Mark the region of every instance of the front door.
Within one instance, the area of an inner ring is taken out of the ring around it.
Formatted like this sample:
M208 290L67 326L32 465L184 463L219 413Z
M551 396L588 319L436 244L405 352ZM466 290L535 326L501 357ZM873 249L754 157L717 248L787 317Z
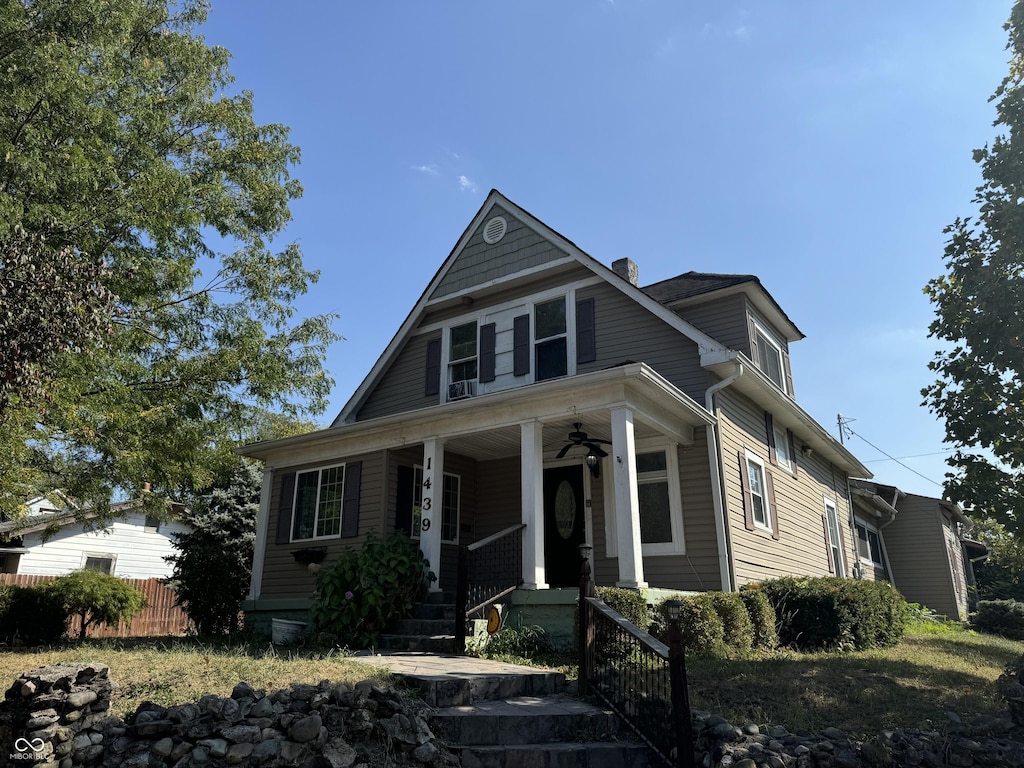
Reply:
M583 466L576 465L544 469L544 546L547 584L552 587L575 587L579 585L582 560L578 548L585 540L585 505L583 483Z

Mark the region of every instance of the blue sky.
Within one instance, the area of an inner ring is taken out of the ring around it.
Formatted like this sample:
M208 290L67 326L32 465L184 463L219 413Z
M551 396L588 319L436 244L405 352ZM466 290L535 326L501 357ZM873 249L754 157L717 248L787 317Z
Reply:
M801 405L835 435L837 413L853 419L847 444L879 479L915 493L938 495L945 470L941 423L919 404L936 344L926 337L932 310L921 288L942 271L943 227L968 214L980 174L970 152L992 138L994 109L987 100L1005 73L1007 0L791 0L573 0L362 2L215 0L209 21L201 30L208 42L229 48L237 86L254 91L258 121L286 123L303 156L296 173L306 189L282 242L299 240L308 266L322 271L321 280L299 306L300 313L338 312L337 330L347 338L331 348L326 365L336 382L325 424L337 413L378 357L491 188L496 188L606 264L626 255L639 264L642 285L690 270L756 274L807 338L791 346L795 387ZM887 459L863 439L907 464L916 474Z

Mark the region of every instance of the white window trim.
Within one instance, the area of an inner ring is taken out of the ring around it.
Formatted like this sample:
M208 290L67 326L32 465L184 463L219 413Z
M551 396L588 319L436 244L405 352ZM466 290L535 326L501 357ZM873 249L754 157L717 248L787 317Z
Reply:
M675 443L663 439L654 438L635 442L635 454L665 451L672 541L656 543L642 543L642 556L664 556L685 554L685 535L678 462L678 449ZM614 514L610 502L614 500L614 491L611 467L606 471L602 471L604 504L604 522L606 542L606 555L610 558L617 558L617 541ZM638 472L638 486L641 479Z
M339 463L297 471L295 475L295 487L293 491L291 519L289 529L289 539L291 543L325 540L340 538L344 520L344 486L347 479L346 474L347 463ZM316 532L318 525L319 507L322 473L333 468L343 468L342 483L342 506L340 513L338 534L317 536ZM313 532L312 537L298 539L293 538L297 511L297 499L299 488L299 476L314 472L318 473L317 494L312 528Z
M106 559L111 561L110 575L116 575L117 554L106 552L82 552L81 569L85 569L88 558L93 558Z
M764 337L767 342L771 345L778 355L780 378L779 388L785 393L789 394L787 387L787 381L785 363L785 356L782 345L776 339L775 334L770 331L761 323L756 318L752 321L755 329L755 338L751 340L752 345L757 349L757 353L755 363L760 371L773 383L775 383L768 374L760 358L760 348L756 337L758 334Z
M756 529L775 534L772 524L772 516L774 512L767 494L768 490L767 471L766 462L759 456L749 450L745 450L745 457L747 464L752 463L760 467L762 479L762 491L761 496L765 519L764 523L758 521L751 510L751 518ZM746 482L752 498L754 493L749 481L749 466L745 466L744 470L748 472Z
M443 477L452 477L458 480L459 488L455 512L455 525L456 539L441 539L442 543L449 544L458 544L458 538L460 530L461 510L461 496L462 490L461 475L445 471ZM416 492L418 488L422 499L422 478L423 466L419 464L414 464L414 490L411 529L416 532L416 524L418 509L416 502ZM442 479L442 488L438 495L441 499L441 518L440 523L443 536L443 516L444 512L443 508L444 492ZM413 532L410 537L417 542L420 538L418 533ZM419 473L420 481L416 481L417 473Z
M870 558L870 541L868 541L868 551L869 553L867 558L860 554L860 540L859 531L857 534L857 552L859 562L877 569L884 569L884 556L882 550L882 538L878 528L870 524L859 517L855 519L855 528L862 527L868 532L874 533L877 538L880 561L875 561Z
M823 496L823 507L825 512L826 518L827 539L826 543L829 548L828 556L833 567L837 567L832 558L832 553L834 548L839 554L839 572L833 575L844 577L846 576L846 555L842 547L840 521L836 501L827 496ZM830 508L835 518L837 536L840 535L840 541L836 542L832 541L833 530L829 514Z
M778 466L792 473L793 466L790 450L789 434L787 430L776 425L773 419L773 439L775 443L775 453ZM785 460L780 450L780 446L783 446L783 450L785 454Z

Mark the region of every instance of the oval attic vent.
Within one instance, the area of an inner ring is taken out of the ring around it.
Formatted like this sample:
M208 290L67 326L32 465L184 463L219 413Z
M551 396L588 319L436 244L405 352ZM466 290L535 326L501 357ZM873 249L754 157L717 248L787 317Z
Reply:
M494 244L500 241L504 236L507 230L507 222L504 217L498 216L489 220L485 226L483 233L483 238L486 243L490 244Z

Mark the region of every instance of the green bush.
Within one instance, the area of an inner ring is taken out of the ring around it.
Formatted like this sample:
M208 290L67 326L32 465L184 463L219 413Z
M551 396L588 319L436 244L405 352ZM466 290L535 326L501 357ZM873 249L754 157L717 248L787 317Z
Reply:
M982 633L995 634L1013 640L1024 640L1024 603L1013 600L979 601L975 614L971 615L970 621L972 628Z
M637 590L612 587L598 587L596 590L597 596L611 608L642 630L647 631L651 624L652 618L645 598L642 593Z
M749 652L752 647L754 633L752 623L744 603L738 593L710 592L710 597L715 610L722 622L725 645L741 652Z
M709 592L693 595L679 595L662 600L655 606L651 633L663 642L667 642L669 621L665 603L671 599L681 600L682 605L680 611L679 621L685 653L693 655L706 655L720 653L725 645L725 636L723 624L715 606L715 601Z
M859 650L895 645L903 635L906 610L903 597L888 582L858 581L834 577L785 577L762 582L760 588L766 594L776 613L780 643L803 651L826 650Z
M96 570L84 569L62 576L46 586L45 590L62 606L66 617L76 616L79 620L79 639L86 639L88 627L99 624L115 627L123 621L127 623L146 607L146 599L143 593L123 580Z
M414 603L422 597L433 576L427 572L428 564L415 542L405 535L396 533L384 539L371 532L366 538L362 548L344 551L333 566L319 571L311 612L314 625L319 635L335 643L352 647L371 647L376 645L379 635L394 621L406 615Z
M766 595L758 588L748 588L741 590L738 594L745 607L752 626L752 648L759 650L773 650L778 646L779 640L776 624L776 614Z
M55 644L62 640L66 632L68 615L45 583L34 587L0 586L0 642L12 645L19 643L30 646Z

